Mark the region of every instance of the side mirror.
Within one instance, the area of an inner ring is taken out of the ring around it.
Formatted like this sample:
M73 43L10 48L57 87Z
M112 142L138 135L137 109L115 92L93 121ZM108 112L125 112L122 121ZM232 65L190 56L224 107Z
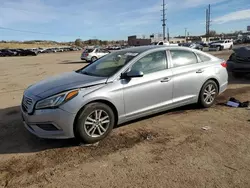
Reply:
M133 70L122 74L121 77L122 78L126 78L124 79L128 78L143 77L143 75L144 75L142 71L139 71Z

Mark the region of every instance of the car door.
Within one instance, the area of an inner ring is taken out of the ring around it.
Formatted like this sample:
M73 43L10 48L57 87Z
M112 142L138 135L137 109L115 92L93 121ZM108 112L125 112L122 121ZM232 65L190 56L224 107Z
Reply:
M224 44L224 49L228 49L229 47L228 46L228 42L229 41L225 40L223 46Z
M96 49L95 51L95 55L98 59L99 57L100 59L101 55L100 49Z
M173 89L172 73L171 69L168 69L168 62L166 56L166 51L160 51L149 53L151 54L146 55L136 62L130 67L130 71L135 71L135 70L143 72L143 77L133 78L129 80L123 80L124 99L126 116L127 120L137 117L152 113L154 111L159 111L172 103L172 87Z
M202 74L206 71L207 65L208 64L203 63L199 63L196 54L190 50L174 49L168 52L170 57L172 70L173 74L173 105L180 104L191 103L196 101L200 90L205 78Z

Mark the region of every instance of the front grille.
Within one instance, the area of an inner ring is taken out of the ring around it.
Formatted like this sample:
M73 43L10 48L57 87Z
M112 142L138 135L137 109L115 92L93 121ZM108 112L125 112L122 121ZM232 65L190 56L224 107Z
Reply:
M24 96L23 95L22 105L23 111L26 112L31 113L33 109L33 100L31 98Z

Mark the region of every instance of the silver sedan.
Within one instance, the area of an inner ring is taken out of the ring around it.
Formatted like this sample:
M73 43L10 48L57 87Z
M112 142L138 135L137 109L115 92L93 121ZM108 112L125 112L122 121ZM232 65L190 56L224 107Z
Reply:
M226 90L228 82L228 76L225 61L198 50L182 47L153 46L130 48L113 52L77 71L69 72L44 80L32 85L25 90L21 106L23 121L26 128L32 133L43 138L70 138L75 137L86 143L94 143L106 137L116 125L145 116L178 107L194 103L198 103L203 107L207 108L214 104L216 96L220 94Z

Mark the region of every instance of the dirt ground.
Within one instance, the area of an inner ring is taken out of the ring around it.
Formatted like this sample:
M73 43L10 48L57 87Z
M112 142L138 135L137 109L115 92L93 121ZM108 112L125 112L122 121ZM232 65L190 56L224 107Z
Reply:
M250 80L245 78L237 80L230 78L230 84L228 90L222 95L218 97L216 105L209 109L198 109L195 105L184 107L135 121L115 129L111 135L97 145L87 146L78 146L74 139L66 140L46 140L37 138L28 133L23 126L20 116L19 106L24 89L31 84L45 78L62 72L76 70L86 64L79 60L80 52L72 52L56 54L46 54L35 57L12 57L0 58L0 166L0 187L108 187L169 187L173 188L186 187L199 188L203 187L210 188L216 187L221 188L250 188L250 110L239 108L230 108L223 105L229 97L233 96L242 101L250 100ZM227 59L231 52L215 52L216 56ZM210 130L203 130L203 126L209 126Z

